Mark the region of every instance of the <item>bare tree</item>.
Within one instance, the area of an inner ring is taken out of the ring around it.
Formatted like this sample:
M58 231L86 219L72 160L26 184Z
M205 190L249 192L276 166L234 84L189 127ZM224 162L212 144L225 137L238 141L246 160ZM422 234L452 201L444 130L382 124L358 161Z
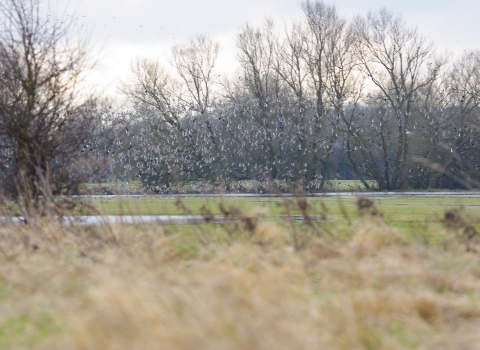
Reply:
M219 43L213 40L199 35L196 39L191 41L190 45L175 45L172 49L173 64L184 85L187 96L178 96L182 99L200 114L205 114L214 101L214 97L213 84L215 83L214 72L215 65L220 49Z
M415 138L415 142L420 142L427 145L416 159L424 168L423 173L429 174L429 185L433 187L461 187L465 188L478 187L478 179L480 172L478 161L480 126L478 117L480 104L480 51L472 51L464 54L450 65L450 69L446 73L441 83L435 85L435 91L433 95L423 107L422 112L426 114L425 122L422 128L417 128L419 135Z
M158 60L152 60L144 58L142 59L136 59L131 65L131 76L126 80L121 82L119 86L120 93L123 93L132 104L145 104L153 107L160 112L159 114L166 123L171 126L177 126L179 122L179 116L174 107L175 96L178 92L179 86Z
M375 167L380 166L384 169L375 170L376 175L382 177L377 179L381 188L390 189L403 189L408 187L408 167L411 156L409 138L409 129L413 129L414 121L411 116L416 102L422 90L435 82L445 61L436 54L432 43L419 33L416 27L409 27L401 17L390 12L383 8L378 13L370 13L365 17L357 17L354 22L354 29L358 41L357 54L362 72L371 80L373 86L389 108L383 109L386 113L379 122L378 128L386 127L385 120L394 119L396 131L383 129L378 136L381 140L383 150L382 161L378 162L374 159L369 159L370 165Z
M156 181L179 182L203 179L216 180L220 153L218 138L211 114L216 101L215 94L215 65L220 49L218 42L203 36L198 36L187 45L177 45L172 48L171 63L175 72L170 75L158 61L146 60L137 60L132 65L132 75L130 79L122 83L120 89L133 103L136 113L132 116L137 119L134 128L136 134L141 133L141 137L134 140L129 152L123 154L131 154L135 164L148 164L142 172L138 167L137 175L150 185ZM147 144L154 144L158 147L148 147Z
M271 179L276 179L278 174L278 168L276 164L275 159L279 152L278 143L276 146L274 131L277 122L274 111L274 107L279 98L282 83L275 69L275 52L276 36L272 19L266 19L263 28L257 30L246 24L236 36L237 56L240 66L240 74L239 83L245 93L254 98L253 104L246 106L248 115L252 117L262 135L258 141L262 147L262 153L260 156L265 163L265 171Z
M45 215L60 208L54 196L60 194L71 188L72 181L77 183L82 180L75 165L79 161L73 156L91 133L95 116L88 114L84 107L78 100L78 87L82 76L89 64L87 52L87 41L84 36L75 35L73 18L57 21L48 18L48 7L39 0L7 0L0 2L0 137L2 145L3 167L2 177L7 188L17 199L26 216Z
M316 135L315 143L322 146L312 162L323 164L320 170L321 188L324 186L329 162L334 150L334 146L338 138L340 122L346 120L346 106L355 106L358 102L362 85L361 78L356 74L357 62L353 52L354 46L353 34L351 28L347 26L346 20L339 16L335 7L327 5L320 1L313 2L307 1L302 4L305 15L305 26L307 30L304 30L302 40L305 44L304 57L305 63L309 73L308 78L309 85L314 97L314 108L315 123L314 128Z

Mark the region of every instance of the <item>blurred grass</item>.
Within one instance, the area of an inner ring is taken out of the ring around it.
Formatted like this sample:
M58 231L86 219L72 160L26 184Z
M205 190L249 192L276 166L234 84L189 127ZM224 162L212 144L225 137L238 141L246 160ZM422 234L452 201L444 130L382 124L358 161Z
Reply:
M235 212L239 220L217 225L166 226L154 225L136 226L120 225L87 227L58 225L47 220L34 226L0 226L0 349L314 349L475 349L480 343L480 241L477 234L468 239L459 235L469 224L466 211L459 211L452 222L425 223L438 239L438 244L420 240L386 223L371 202L357 203L343 202L350 220L296 222L285 218L271 217L271 213L297 213L305 217L326 211L321 204L296 198L278 205L236 200L223 203L223 209L210 200L183 200L184 204L197 212L214 211ZM326 205L327 215L341 215L336 198ZM171 203L164 203L173 213L176 207Z

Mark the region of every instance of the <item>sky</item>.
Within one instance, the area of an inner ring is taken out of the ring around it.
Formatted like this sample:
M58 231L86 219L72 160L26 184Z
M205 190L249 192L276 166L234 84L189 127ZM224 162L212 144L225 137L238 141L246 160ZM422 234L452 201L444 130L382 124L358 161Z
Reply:
M92 47L98 62L95 69L89 75L89 83L96 85L98 92L116 98L118 82L128 76L132 60L145 57L167 60L170 48L175 44L186 44L198 34L217 39L221 44L222 48L217 66L220 72L233 71L235 34L243 24L260 25L267 15L279 23L302 17L301 0L123 0L58 0L58 9L68 8L66 14L74 14L79 18L78 25L89 29ZM465 50L480 49L480 0L342 0L328 1L324 3L335 5L340 15L349 19L357 15L365 15L370 11L376 11L383 7L401 14L407 22L418 27L422 33L435 41L440 52L447 51L458 57Z

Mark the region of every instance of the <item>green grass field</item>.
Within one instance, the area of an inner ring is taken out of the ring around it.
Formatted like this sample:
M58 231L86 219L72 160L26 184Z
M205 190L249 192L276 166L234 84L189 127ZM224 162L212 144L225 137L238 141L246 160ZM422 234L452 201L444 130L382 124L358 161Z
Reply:
M205 198L184 196L177 203L177 198L171 197L133 197L111 198L91 198L87 202L97 209L99 213L106 215L180 215L184 214L201 215L208 213L215 215L222 215L221 206L227 209L236 207L242 214L260 210L263 217L275 220L281 217L301 215L301 211L297 204L298 198L287 197L279 198L251 197L243 197ZM443 197L373 198L374 204L383 215L387 223L412 235L424 234L429 228L436 227L436 223L443 217L446 211L456 208L462 211L463 215L473 218L480 218L480 197L472 197L463 196L453 197ZM307 201L309 215L317 217L324 215L329 219L327 225L333 227L357 220L357 197L308 197Z

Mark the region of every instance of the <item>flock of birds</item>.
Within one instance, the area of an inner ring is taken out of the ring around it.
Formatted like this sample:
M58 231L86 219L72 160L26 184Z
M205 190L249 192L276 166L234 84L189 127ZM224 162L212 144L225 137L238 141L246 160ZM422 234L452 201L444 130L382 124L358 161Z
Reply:
M83 151L96 151L99 157L110 158L108 173L120 180L141 179L150 191L160 193L178 191L180 186L216 186L227 191L239 190L255 181L261 190L272 180L280 190L290 190L301 183L307 191L318 191L328 178L355 178L352 161L367 180L383 175L385 170L394 173L400 135L397 114L385 105L369 106L346 106L347 118L332 111L322 116L316 115L314 102L301 110L292 94L282 99L272 100L268 107L249 97L234 103L217 104L203 114L181 104L167 112L176 115L179 121L177 125L171 125L162 118L163 113L148 105L138 105L134 111L110 114L113 138L101 148L102 142L90 143ZM441 164L458 175L467 171L480 177L477 155L480 150L478 142L479 130L475 127L480 115L472 113L466 116L461 114L461 106L443 106L442 111L423 110L420 104L412 115L410 129L403 128L409 141L408 178L419 187L437 171L428 165ZM418 157L426 160L419 164Z
M301 182L305 189L314 191L323 188L328 177L376 179L381 186L401 186L400 183L387 183L398 175L399 163L406 169L408 181L416 186L427 186L432 176L438 175L440 169L455 176L480 178L477 155L480 150L476 91L448 88L443 90L427 108L424 100L412 101L410 110L393 108L385 96L379 95L375 98L355 103L344 96L346 102L343 113L330 109L319 114L314 98L301 106L293 94L273 95L265 102L246 96L236 96L236 101L213 104L203 111L194 104L181 103L162 111L145 104L138 104L133 111L119 113L115 118L122 121L111 123L114 136L109 142L93 141L83 147L82 152L96 151L99 157L109 157L109 174L121 180L140 178L154 192L170 192L179 184L206 183L231 189L245 181L276 182L278 187L286 189ZM167 121L165 115L175 116L176 125ZM77 22L79 17L75 14L70 19Z

